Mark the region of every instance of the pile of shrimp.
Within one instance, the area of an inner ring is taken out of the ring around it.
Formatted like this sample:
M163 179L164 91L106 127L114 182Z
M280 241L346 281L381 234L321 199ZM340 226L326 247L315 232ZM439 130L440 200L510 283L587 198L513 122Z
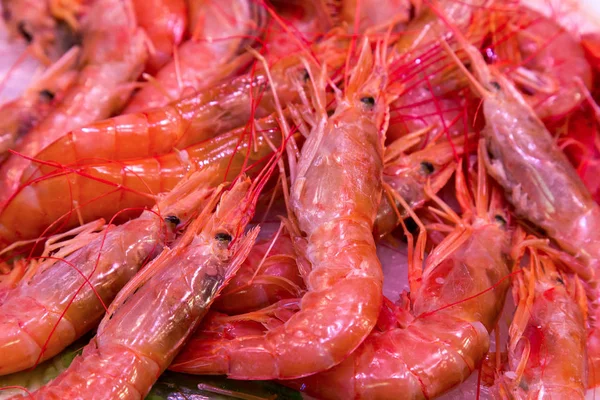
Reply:
M31 369L89 334L89 342L64 372L41 388L0 387L0 395L16 399L143 399L165 370L200 375L223 375L236 380L273 380L319 399L585 398L600 384L600 33L579 31L572 13L535 10L515 0L1 0L4 29L16 52L0 84L0 339L0 376ZM12 76L29 76L20 91ZM21 62L33 58L37 66L35 74ZM228 390L229 397L249 398Z

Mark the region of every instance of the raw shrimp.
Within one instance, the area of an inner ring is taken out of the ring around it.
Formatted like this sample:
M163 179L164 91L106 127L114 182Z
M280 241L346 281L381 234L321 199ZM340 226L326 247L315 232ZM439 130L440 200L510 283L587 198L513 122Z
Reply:
M519 13L510 13L508 17L509 21L501 25L515 30L505 29L502 34L508 36L502 39L500 44L488 48L493 54L494 63L514 82L516 87L541 119L553 117L558 118L566 115L577 107L584 99L580 84L582 83L589 89L592 84L592 71L579 40L553 20L525 7L519 7Z
M594 387L600 380L600 330L597 326L600 321L600 308L598 292L600 285L600 207L594 200L563 152L559 148L548 131L519 92L504 76L487 67L480 56L473 48L466 46L483 86L474 81L474 85L483 98L483 112L486 124L480 144L484 151L487 170L503 187L517 214L541 228L565 250L580 259L587 267L577 272L589 284L591 330L588 335L588 367L590 371L589 384Z
M179 45L172 61L161 68L153 79L134 95L123 113L127 114L164 106L170 102L181 98L184 93L196 93L220 81L236 72L249 63L249 57L237 57L237 55L253 42L252 38L257 36L262 28L265 20L265 11L257 2L245 0L194 0L202 5L197 11L200 15L193 17L201 20L190 39ZM149 7L144 3L143 8Z
M421 141L422 132L416 132L420 135L411 134L398 139L386 148L383 180L388 186L389 190L393 190L413 209L420 207L425 203L426 198L424 190L425 184L429 181L433 192L437 193L448 181L451 176L455 166L454 160L463 153L464 147L461 139L456 140L452 143L446 140L439 140L431 143L426 149L408 152L410 148ZM396 214L396 209L400 209L402 217L408 217L407 213L397 201L390 201L391 193L381 199L374 227L374 236L380 238L392 232L400 223Z
M184 353L172 364L171 369L202 374L224 374L237 379L287 379L304 376L330 368L343 360L363 341L375 324L382 300L382 283L383 277L372 234L373 224L381 195L381 180L383 165L383 146L389 100L385 95L386 73L383 56L378 53L377 62L373 65L371 50L365 40L358 63L353 72L343 98L339 98L334 114L328 118L324 105L325 95L323 85L312 98L317 112L314 128L303 147L291 192L291 208L298 221L298 229L306 233L306 239L299 238L304 249L302 256L311 266L305 278L308 290L300 301L289 300L301 309L284 323L267 331L236 338L226 337L212 342L196 353ZM324 85L323 75L319 84Z
M561 398L584 399L586 384L586 361L585 354L586 332L581 304L585 305L586 300L582 285L577 285L577 277L567 275L559 271L551 256L529 247L530 267L523 269L521 274L516 275L513 286L518 306L510 330L509 350L508 354L509 370L502 375L495 384L500 398Z
M60 399L77 397L91 399L117 398L122 399L143 399L160 374L165 370L208 310L209 306L225 284L234 274L247 255L258 233L257 228L244 235L245 226L252 217L260 186L251 186L248 180L242 178L227 192L222 195L219 207L213 214L210 208L191 224L182 238L174 248L165 251L139 276L122 291L99 326L97 335L84 349L82 356L77 357L68 369L52 382L31 395L33 399Z
M80 63L82 68L75 82L69 89L60 104L36 127L21 137L15 147L17 152L31 157L68 131L96 120L107 117L121 106L124 99L128 95L128 91L123 89L124 84L135 79L141 73L147 54L144 42L144 34L137 27L134 16L128 14L128 2L121 0L95 0L86 17L86 21L82 23L83 42ZM0 196L0 205L17 189L20 176L24 169L29 163L27 159L16 155L11 155L0 169L0 177L3 190Z
M298 298L305 288L304 283L299 273L293 246L291 238L286 234L277 235L277 231L272 238L258 243L253 247L248 256L233 279L224 289L213 305L212 310L235 315L258 310L287 298Z
M61 260L52 259L38 267L38 271L29 279L22 281L5 295L0 305L0 352L3 356L0 361L0 376L32 367L38 363L57 354L96 325L104 313L106 305L112 301L120 290L137 272L147 262L155 256L173 239L175 230L180 221L184 222L208 201L212 188L204 183L212 171L206 170L191 175L166 195L160 198L154 210L145 212L138 218L119 226L110 225L102 232L96 233L93 238L85 237L86 243ZM72 241L78 242L77 236Z
M147 112L118 116L66 134L35 157L38 161L52 161L64 164L85 162L98 157L113 160L143 157L163 154L175 148L181 149L223 132L242 126L250 119L264 117L274 111L274 104L272 96L269 91L261 95L262 90L268 86L265 72L256 71L253 75L242 76L229 83L224 83L191 97L183 99L165 107ZM270 72L277 88L277 93L282 103L290 102L297 97L296 85L298 79L304 79L306 72L299 55L294 54L279 61L271 68ZM313 47L313 51L323 58L324 63L334 69L342 65L347 47L347 40L336 31L327 38ZM22 174L26 180L32 173L31 169ZM257 98L261 99L258 106L252 101Z
M33 54L45 64L49 64L57 60L68 50L80 41L78 29L81 9L80 0L70 0L66 1L54 0L2 0L2 17L12 35L23 37L28 43Z
M203 166L212 165L216 166L206 183L215 186L254 166L248 173L255 173L260 167L260 162L272 152L268 142L277 145L281 143L281 130L272 118L256 124L257 133L255 138L245 133L246 128L239 129L185 149L160 156L117 163L105 162L87 166L74 165L53 167L50 172L34 177L23 185L0 212L0 247L4 247L14 241L32 239L76 226L81 221L86 222L99 218L109 219L118 214L117 223L136 216L140 208L154 206L155 198L152 194L168 191L175 186L193 165Z
M405 399L429 399L439 395L465 380L479 365L489 348L489 332L493 329L501 312L508 287L508 280L504 279L509 273L507 258L510 242L510 234L506 225L506 216L497 196L486 185L484 167L480 165L475 205L471 200L462 174L456 173L457 196L463 212L462 219L437 199L444 209L445 218L456 223L455 229L427 256L419 289L411 288L412 311L415 318L403 326L399 319L398 326L382 331L374 330L358 349L339 365L327 371L292 382L282 382L324 399L397 399L400 392ZM421 275L419 265L412 265L409 274Z
M337 7L340 14L339 19L347 24L352 33L368 33L379 30L386 30L388 26L406 24L414 17L419 0L412 1L408 0L338 0L339 5Z
M19 137L28 132L42 121L56 106L77 75L77 71L73 68L79 50L75 49L66 53L62 59L47 69L39 79L26 89L24 93L16 99L0 106L0 162L8 156L8 150L14 147L15 143Z
M145 31L152 44L152 48L146 64L146 72L153 74L170 61L173 55L174 50L181 42L186 31L187 19L186 13L187 9L185 0L132 0L133 5L138 23Z

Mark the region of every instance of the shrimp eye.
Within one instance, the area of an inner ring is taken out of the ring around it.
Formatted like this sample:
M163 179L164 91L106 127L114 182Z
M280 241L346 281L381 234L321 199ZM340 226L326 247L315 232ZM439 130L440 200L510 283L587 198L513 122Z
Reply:
M557 281L561 284L563 285L565 284L562 278L561 277L557 277Z
M501 86L498 82L494 81L490 81L490 85L494 87L497 91L500 91L501 90Z
M421 169L422 171L425 175L429 175L433 173L435 169L432 163L431 163L427 161L423 161L420 165L421 165Z
M373 108L375 104L375 100L374 97L370 96L364 96L359 100L369 108Z
M169 216L168 215L165 219L165 221L170 223L176 226L180 224L180 222L181 222L179 218L173 215Z
M53 100L55 96L55 95L52 91L45 89L41 91L40 92L40 97L44 100L49 102Z
M21 21L21 22L18 23L17 28L19 32L28 43L31 43L33 39L33 35L27 31L25 27L25 23Z
M303 71L302 78L304 82L308 82L310 78L310 75L307 69L303 69Z
M495 215L494 218L494 220L498 223L502 225L506 225L507 223L506 219L503 216L499 215Z
M233 239L231 235L227 233L222 232L215 234L215 240L219 241L220 242L231 242Z

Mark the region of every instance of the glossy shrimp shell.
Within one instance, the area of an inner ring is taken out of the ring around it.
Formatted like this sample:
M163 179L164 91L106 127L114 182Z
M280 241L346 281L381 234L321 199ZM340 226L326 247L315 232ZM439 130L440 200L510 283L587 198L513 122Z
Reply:
M88 242L66 257L41 270L6 293L0 304L0 351L3 355L0 365L0 375L23 370L55 355L95 326L103 315L106 307L115 297L119 291L137 272L147 262L157 255L167 243L173 239L177 221L184 221L206 202L212 189L204 184L210 171L196 173L185 179L167 195L162 198L153 211L147 211L138 218L119 226L110 225L102 232L96 233L94 238L85 238ZM159 212L168 218L164 222Z
M165 370L204 315L223 286L232 276L246 256L258 233L258 228L243 236L243 230L253 213L252 199L249 180L243 178L228 192L223 195L220 206L214 214L202 215L190 226L181 241L173 248L162 253L146 270L152 272L132 282L126 293L122 293L101 323L96 336L84 349L82 356L77 357L68 369L52 382L31 395L34 399L55 399L77 397L89 399L102 398L141 399L145 397L161 372Z

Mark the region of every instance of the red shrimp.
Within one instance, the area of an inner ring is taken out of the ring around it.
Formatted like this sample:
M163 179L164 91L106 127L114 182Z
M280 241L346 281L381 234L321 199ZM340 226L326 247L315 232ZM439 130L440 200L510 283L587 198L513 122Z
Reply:
M251 184L248 178L240 177L230 190L221 195L218 189L211 206L207 206L199 217L188 228L185 234L172 249L167 249L121 291L101 323L96 336L84 350L82 356L76 358L68 369L53 381L33 394L35 399L80 397L91 398L143 399L160 374L166 369L195 329L220 291L235 273L249 252L260 229L253 229L244 235L244 230L253 216L258 196L276 163L271 163L261 176ZM220 201L215 212L211 211L220 196Z
M584 99L581 87L581 82L589 89L592 84L592 71L579 40L559 25L557 21L546 17L526 7L520 7L518 13L511 13L506 16L507 22L499 22L500 25L507 27L497 45L487 48L493 53L493 60L513 83L540 118L559 118L566 115L576 108ZM510 32L511 28L516 31Z
M258 164L272 152L269 142L277 146L281 141L281 133L275 121L268 119L258 124L256 138L244 134L245 128L239 129L185 149L160 156L134 160L120 163L106 162L85 166L76 165L53 167L51 172L33 177L31 181L24 184L0 212L0 248L15 241L31 239L75 226L81 221L85 222L100 218L110 219L118 213L117 223L137 215L135 209L152 206L156 200L153 194L164 192L173 188L193 165L203 166L214 165L215 169L206 184L217 185L241 172L254 166L249 172L256 173Z
M55 255L37 267L37 271L28 279L23 280L5 294L0 305L0 352L3 356L0 361L0 376L32 367L38 363L57 354L96 325L103 315L106 307L115 297L119 291L137 272L144 264L160 252L173 238L175 229L181 221L185 222L202 204L208 202L212 188L204 183L212 171L207 170L193 174L160 199L153 211L146 211L138 218L119 226L108 225L104 231L72 239L66 244L73 246L72 242L87 240L62 259L57 259L61 254Z
M360 57L351 77L343 98L339 98L334 114L328 118L324 108L325 92L315 93L313 99L317 112L313 129L302 149L291 191L291 208L298 223L298 229L306 234L306 239L298 238L303 243L304 257L310 266L305 279L308 290L300 302L290 300L301 308L284 323L268 330L236 338L226 337L212 342L196 353L182 353L169 368L202 374L224 374L237 379L287 379L304 376L330 368L343 360L363 341L375 324L381 306L383 277L372 234L373 224L381 195L381 179L383 167L383 146L389 100L385 97L386 71L380 53L374 66L371 51L365 40Z
M120 107L126 94L123 90L122 85L137 78L141 71L145 62L147 52L144 43L144 35L137 27L135 20L128 12L128 2L120 0L95 0L86 17L86 21L82 25L83 42L80 63L82 68L75 82L69 89L62 101L38 126L21 137L14 149L30 158L69 130L108 116ZM0 169L0 177L3 190L0 196L0 205L16 190L21 173L28 164L27 159L13 154Z
M185 0L132 0L138 24L143 28L152 44L152 48L149 55L146 65L146 71L152 75L171 60L174 50L181 42L186 31L187 19L186 13L187 9Z
M201 0L201 7L197 12L202 15L194 16L201 21L193 32L193 37L181 44L177 49L172 60L161 68L152 80L133 96L123 113L127 114L164 106L170 102L181 98L184 93L194 93L202 90L236 72L248 63L248 57L235 57L248 45L252 43L252 37L256 37L262 28L265 18L264 9L254 1L242 0ZM149 7L144 3L143 8Z
M502 75L487 67L480 56L472 47L464 46L472 60L483 86L473 81L474 86L483 98L483 112L486 124L480 144L484 151L487 170L502 186L515 209L516 214L541 228L565 250L579 259L587 267L577 272L586 281L590 303L590 328L587 345L588 351L589 385L596 386L600 380L600 330L597 326L600 318L600 308L598 292L600 288L600 206L594 200L563 152L559 148L549 132L517 89Z
M250 119L263 117L274 111L274 102L270 92L260 93L267 85L267 77L264 71L259 71L251 75L240 77L230 83L225 83L162 108L147 112L124 115L103 121L68 133L34 157L41 161L52 161L64 164L85 162L85 159L103 158L117 160L164 154L175 148L182 149L188 146L243 125ZM306 72L298 54L293 54L276 63L271 69L270 73L277 87L277 93L282 103L291 102L297 97L296 84L298 79L304 79ZM342 64L345 56L347 40L336 31L322 42L315 45L314 50L328 66L335 69ZM34 170L41 167L32 167L22 175L27 180ZM258 106L252 101L257 98L261 100Z
M391 25L407 24L414 17L415 9L421 1L401 0L339 0L338 11L340 14L340 20L346 23L351 31L357 33L362 33L380 30L384 30Z
M286 234L276 235L271 238L256 244L253 248L235 276L228 284L213 305L212 310L235 315L258 310L275 303L280 300L299 297L305 288L304 283L299 272L291 238Z
M420 287L411 289L413 319L406 322L399 320L397 325L383 331L375 329L356 351L339 365L327 371L298 380L283 382L322 399L396 399L399 393L406 399L428 399L439 395L465 380L480 364L489 348L489 332L494 328L503 306L509 282L505 279L509 272L507 258L510 242L510 234L507 228L506 216L497 196L488 188L483 167L480 163L475 204L471 199L462 173L457 173L456 184L457 196L463 212L462 219L437 198L444 218L455 223L455 229L428 255L422 273L419 265L409 266L410 274L419 275Z
M510 330L508 358L509 368L496 383L496 390L501 398L511 399L516 398L584 398L586 386L586 361L585 356L586 334L583 311L580 306L586 302L583 286L578 283L577 277L569 276L559 271L551 255L545 254L534 247L529 247L530 265L516 276L513 286L517 308ZM534 236L530 240L538 240Z
M49 64L58 59L68 50L80 40L78 30L81 11L81 0L2 0L2 17L10 33L14 36L19 36L25 39L34 55L45 64Z

